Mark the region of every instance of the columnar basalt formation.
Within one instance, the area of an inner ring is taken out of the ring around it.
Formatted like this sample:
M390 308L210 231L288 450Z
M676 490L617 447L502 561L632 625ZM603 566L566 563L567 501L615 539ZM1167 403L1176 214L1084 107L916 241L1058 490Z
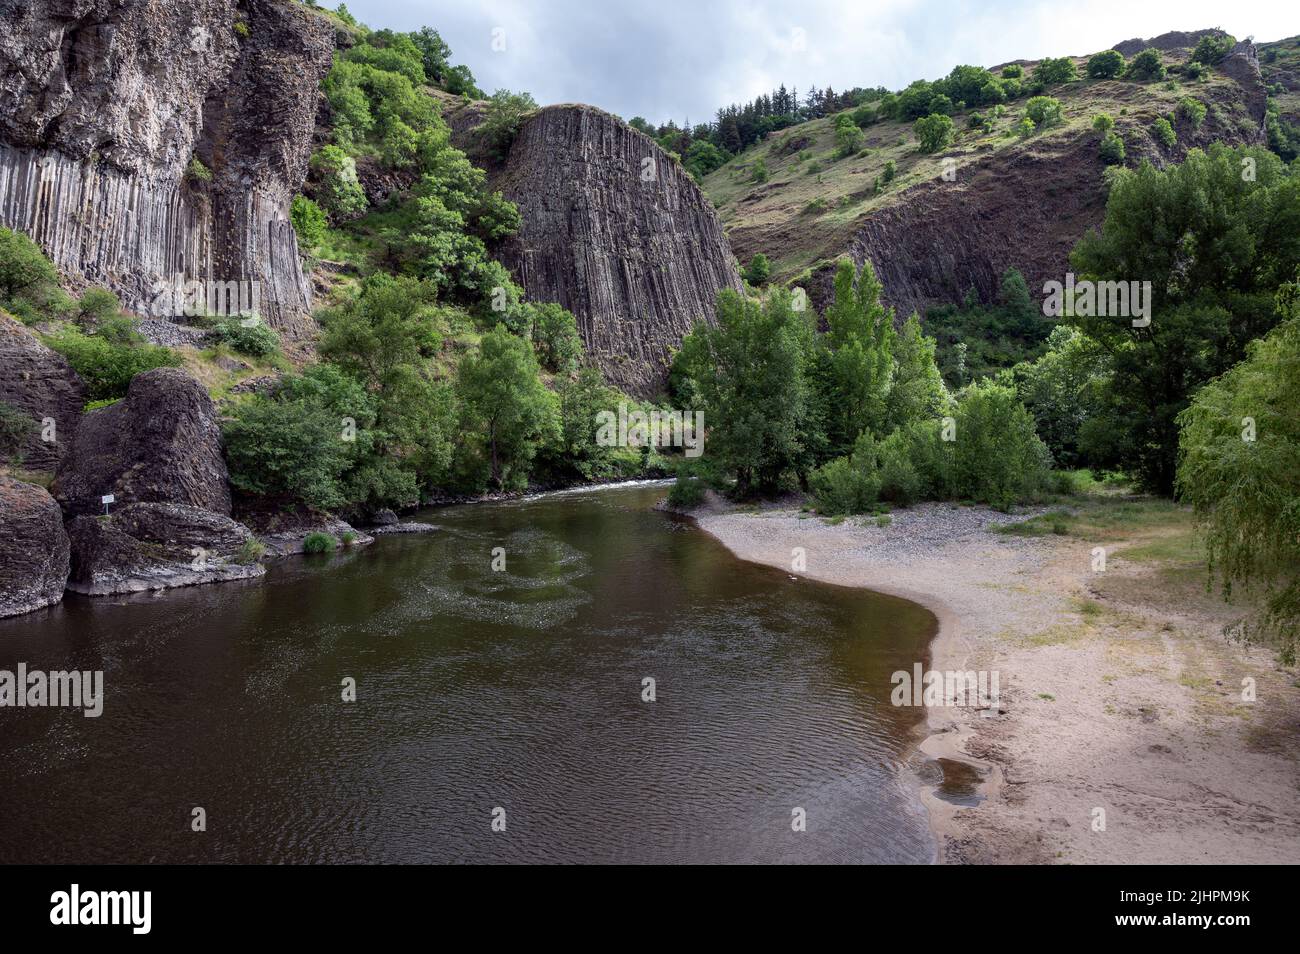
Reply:
M0 0L0 224L31 234L75 286L102 285L116 291L131 310L155 313L162 291L177 278L214 282L259 282L261 312L268 322L292 337L309 332L310 287L303 275L287 206L305 176L320 82L329 65L335 37L327 19L289 0ZM208 171L186 175L195 159Z
M523 123L494 184L520 207L524 226L499 252L532 300L558 302L575 314L586 347L611 383L633 394L648 395L664 387L672 350L697 321L712 321L719 289L741 287L736 264L713 208L689 174L648 137L609 114L593 107L565 105L543 108Z

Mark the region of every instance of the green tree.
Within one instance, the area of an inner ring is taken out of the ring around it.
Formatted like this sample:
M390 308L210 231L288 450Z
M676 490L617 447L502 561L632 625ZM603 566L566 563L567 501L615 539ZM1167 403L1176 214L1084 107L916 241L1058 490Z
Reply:
M887 429L901 427L918 420L938 417L950 398L935 361L936 341L923 333L918 316L913 313L892 340L893 378L886 403Z
M1161 117L1155 120L1151 127L1151 132L1154 138L1166 148L1171 148L1176 144L1177 138L1176 133L1168 119Z
M879 302L882 287L870 262L866 261L859 272L850 260L842 259L837 265L834 277L834 300L825 310L826 333L821 340L821 362L823 369L823 399L828 410L828 436L832 453L847 453L864 429L882 435L886 429L889 395L892 387L895 338L892 309L887 309Z
M959 395L956 408L953 447L953 491L957 497L985 503L1003 510L1039 490L1045 480L1050 454L1036 435L1033 418L1023 406L1012 388L986 380L970 386Z
M327 145L314 154L311 161L312 171L317 183L317 196L320 205L334 222L339 223L354 218L364 212L368 203L357 176L355 161L337 146Z
M532 460L543 442L553 438L558 425L556 399L540 382L536 357L528 343L499 326L482 337L479 353L465 359L457 369L456 389L462 416L463 447L469 456L469 469L500 489L520 489L526 485Z
M1159 50L1149 47L1137 53L1129 63L1124 75L1128 79L1136 81L1163 80L1166 75L1166 70Z
M1068 57L1045 58L1034 68L1033 78L1045 86L1056 85L1073 81L1079 77L1073 60Z
M744 279L751 285L758 287L767 283L770 273L770 265L766 256L759 251L751 258L750 262L743 275Z
M1080 450L1080 434L1086 424L1097 419L1109 381L1110 366L1106 354L1097 343L1074 328L1057 325L1048 337L1048 351L1035 361L1017 365L1016 383L1018 395L1035 420L1037 433L1049 448L1056 463L1065 467L1078 467L1084 463Z
M1265 585L1264 613L1248 620L1246 635L1268 637L1276 643L1285 664L1294 665L1300 626L1300 456L1300 426L1295 412L1300 400L1300 283L1281 289L1278 312L1291 317L1248 347L1246 359L1200 390L1180 417L1178 491L1193 507L1206 539L1211 576L1218 575L1225 598L1231 596L1235 585Z
M1199 39L1190 57L1190 62L1204 64L1209 67L1213 67L1223 60L1232 50L1236 42L1233 36L1221 33L1205 35Z
M918 140L919 151L926 153L933 153L945 148L952 140L954 133L954 125L952 119L946 115L935 113L919 119L914 123L913 130Z
M1134 325L1130 316L1067 316L1067 320L1101 344L1113 363L1114 372L1097 438L1088 450L1099 465L1123 467L1149 489L1168 494L1173 490L1177 443L1175 420L1196 389L1240 360L1248 342L1264 334L1276 321L1272 295L1300 264L1300 179L1274 155L1258 147L1229 148L1215 143L1206 151L1192 149L1181 164L1159 171L1146 163L1113 179L1102 230L1081 238L1070 258L1075 272L1092 280L1151 282L1150 323Z
M1117 77L1123 73L1126 63L1122 54L1114 50L1107 50L1092 56L1087 63L1087 74L1090 78L1105 79Z
M1099 149L1099 154L1103 161L1109 165L1123 164L1126 157L1126 149L1123 141L1117 134L1110 132L1103 136Z
M1025 116L1039 128L1043 128L1059 124L1062 120L1062 107L1060 101L1054 97L1040 96L1031 97L1025 104Z
M526 92L514 93L503 88L495 92L489 100L477 133L499 157L504 157L514 140L526 114L537 109L537 102Z

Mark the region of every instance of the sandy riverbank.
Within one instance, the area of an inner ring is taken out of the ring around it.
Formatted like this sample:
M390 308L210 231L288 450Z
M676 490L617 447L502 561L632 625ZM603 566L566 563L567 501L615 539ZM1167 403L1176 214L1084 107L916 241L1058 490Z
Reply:
M1170 526L1149 523L1106 539L1107 569L1094 572L1091 540L1068 536L1023 537L996 533L989 528L1016 519L981 508L928 504L895 512L888 527L852 520L836 525L794 510L739 511L715 505L692 514L700 525L741 558L792 571L792 548L806 550L807 577L894 594L927 605L940 620L929 667L939 670L997 670L1000 678L1000 715L985 717L970 709L930 708L922 753L969 762L985 773L982 804L962 808L924 791L942 862L961 863L1300 863L1300 692L1294 672L1279 669L1271 652L1225 640L1221 629L1237 612L1206 592L1197 568L1161 561L1161 542L1186 529L1186 517L1173 512ZM1242 701L1242 680L1255 679L1256 702ZM1105 812L1105 831L1093 830L1098 808Z

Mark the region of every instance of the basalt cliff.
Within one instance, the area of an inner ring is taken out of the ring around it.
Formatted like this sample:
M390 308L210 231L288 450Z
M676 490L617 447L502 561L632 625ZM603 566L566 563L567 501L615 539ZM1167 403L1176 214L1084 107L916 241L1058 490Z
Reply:
M303 275L288 208L306 172L320 82L331 62L335 32L325 19L302 5L275 0L0 0L0 224L32 235L74 286L100 285L115 291L130 310L156 315L160 297L177 279L217 282L260 282L261 315L291 338L310 333L310 288Z

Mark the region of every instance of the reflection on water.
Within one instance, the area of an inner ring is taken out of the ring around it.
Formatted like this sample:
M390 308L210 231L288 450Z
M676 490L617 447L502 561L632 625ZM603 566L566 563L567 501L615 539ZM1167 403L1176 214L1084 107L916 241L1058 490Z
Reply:
M889 673L923 659L935 620L922 608L888 597L815 584L736 560L706 534L652 509L663 487L638 487L428 511L437 533L383 538L367 550L276 563L264 580L102 600L71 598L59 607L0 623L0 668L105 669L104 715L94 720L70 710L0 709L0 861L90 862L759 861L927 861L933 851L925 820L902 772L921 712L889 705ZM195 806L206 810L208 831L189 830ZM791 811L807 810L807 832L791 831ZM356 679L357 702L340 701L344 678ZM506 809L506 831L490 828L495 807ZM645 678L655 679L656 702L641 701ZM495 547L504 548L504 570L490 568Z

